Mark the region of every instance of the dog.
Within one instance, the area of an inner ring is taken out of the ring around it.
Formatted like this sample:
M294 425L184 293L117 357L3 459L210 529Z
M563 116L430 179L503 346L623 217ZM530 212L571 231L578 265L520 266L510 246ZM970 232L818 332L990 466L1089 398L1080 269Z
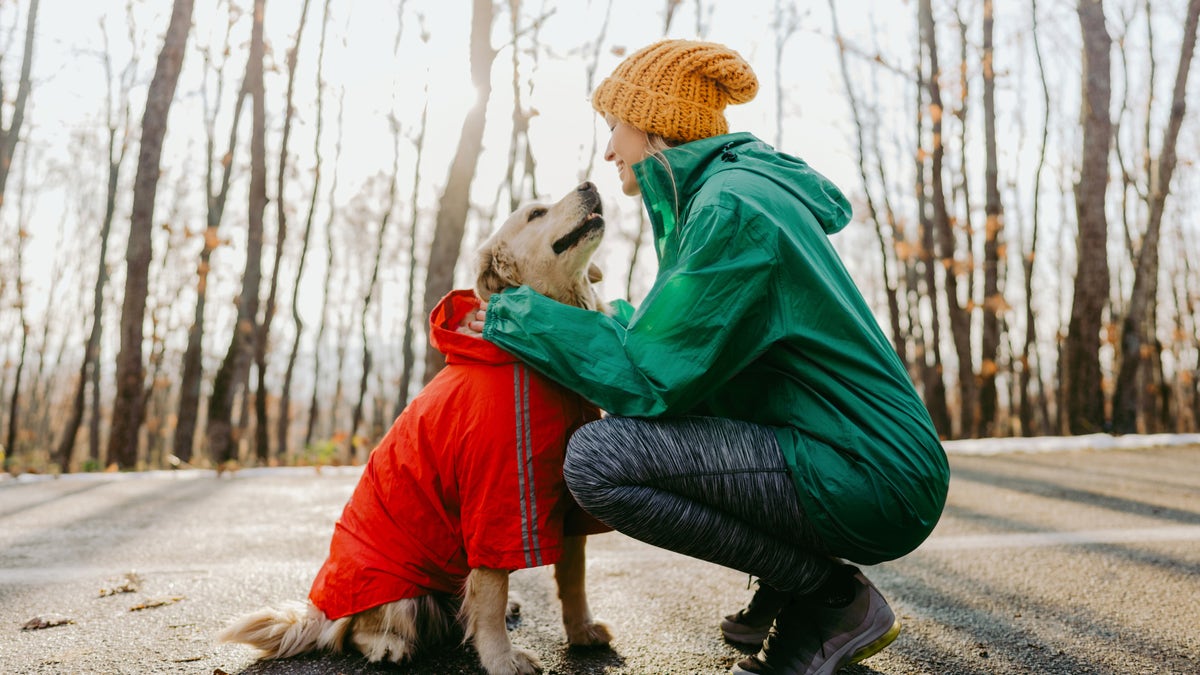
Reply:
M613 639L610 627L590 614L585 585L585 536L610 530L575 506L561 478L566 439L580 424L599 418L600 411L577 395L539 375L487 341L459 328L482 301L505 289L525 284L553 299L588 310L607 311L593 285L603 277L591 259L604 234L601 200L595 186L586 182L554 204L528 203L511 214L477 251L475 290L451 291L433 313L431 339L447 356L447 365L406 408L374 451L333 532L329 556L314 580L308 601L263 609L235 620L217 635L218 641L244 643L260 648L263 658L284 658L315 650L342 651L353 646L370 661L407 662L458 637L472 643L488 675L529 675L543 670L537 654L511 645L506 625L509 571L553 563L566 635L571 646L606 646Z

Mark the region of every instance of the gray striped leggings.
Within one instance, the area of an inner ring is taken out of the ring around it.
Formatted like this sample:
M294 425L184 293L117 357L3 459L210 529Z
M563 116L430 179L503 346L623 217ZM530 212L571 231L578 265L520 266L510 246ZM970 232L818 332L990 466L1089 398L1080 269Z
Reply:
M773 433L767 427L724 418L702 417L659 419L608 417L582 426L569 440L564 469L566 484L582 508L616 530L647 543L751 574L779 589L804 593L819 587L838 561L828 555L800 508L791 476Z

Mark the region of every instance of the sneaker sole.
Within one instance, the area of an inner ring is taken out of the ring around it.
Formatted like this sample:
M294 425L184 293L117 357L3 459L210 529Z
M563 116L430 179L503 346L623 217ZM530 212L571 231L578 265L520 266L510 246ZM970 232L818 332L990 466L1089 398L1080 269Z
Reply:
M894 619L892 626L881 636L867 645L856 651L846 663L846 665L857 663L866 659L876 654L881 651L893 642L898 636L901 631L901 625L899 619Z
M722 634L727 641L743 645L753 646L757 646L761 645L768 635L770 627L757 628L725 620L722 622L721 627Z
M864 660L880 652L894 641L898 636L901 630L900 620L895 619L889 629L882 635L867 645L854 652L850 659L839 665L831 672L835 672L844 666L854 664ZM729 671L729 675L759 675L743 669L736 663ZM828 667L828 663L821 669L822 673Z

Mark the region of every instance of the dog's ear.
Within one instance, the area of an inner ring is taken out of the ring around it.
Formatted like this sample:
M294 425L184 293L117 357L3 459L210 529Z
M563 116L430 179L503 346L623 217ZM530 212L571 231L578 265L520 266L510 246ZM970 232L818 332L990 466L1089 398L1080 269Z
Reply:
M591 262L588 267L587 274L588 281L591 283L597 283L603 280L603 273L600 267L593 262Z
M477 262L476 292L482 300L487 301L491 295L499 292L505 289L521 285L519 272L515 258L507 246L503 242L483 247L479 252Z

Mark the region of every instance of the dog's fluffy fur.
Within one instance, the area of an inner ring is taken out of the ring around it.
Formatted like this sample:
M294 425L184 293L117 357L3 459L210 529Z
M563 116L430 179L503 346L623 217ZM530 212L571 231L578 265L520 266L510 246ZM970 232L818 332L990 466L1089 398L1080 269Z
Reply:
M346 617L331 621L311 602L264 609L237 619L217 636L219 641L251 644L263 651L262 658L284 658L315 650L342 651L352 646L371 661L407 662L420 651L446 644L461 628L463 639L472 641L488 675L528 675L542 671L538 655L510 644L505 621L508 610L508 571L477 567L469 573L461 597L428 595L389 603ZM484 300L506 288L526 284L545 295L565 303L592 310L605 310L591 284L602 277L590 260L605 231L598 193L593 185L586 183L554 204L528 204L515 211L480 248L477 259L476 293ZM591 616L585 589L585 536L564 537L561 559L554 565L566 635L571 645L607 645L612 639L607 625Z

